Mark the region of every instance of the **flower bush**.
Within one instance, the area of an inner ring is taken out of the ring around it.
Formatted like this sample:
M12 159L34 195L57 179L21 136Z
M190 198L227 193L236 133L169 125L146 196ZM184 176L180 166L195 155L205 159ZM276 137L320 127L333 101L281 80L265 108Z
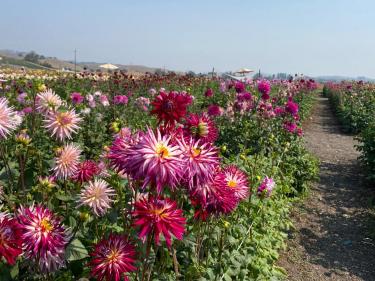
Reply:
M283 270L275 265L279 249L283 247L287 231L291 225L289 211L294 200L306 191L307 185L317 174L316 160L304 149L301 123L311 108L316 83L312 80L280 81L250 81L240 82L175 75L158 76L150 74L136 78L121 72L110 74L81 73L75 77L45 73L25 76L6 73L6 82L1 83L0 122L0 177L1 191L0 236L0 280L76 280L82 277L103 280L263 280L284 275Z
M349 132L357 134L356 138L360 142L356 149L361 152L360 159L367 169L368 179L373 182L375 179L375 117L375 84L360 82L343 82L339 84L329 83L324 86L324 94L329 97L330 100L344 129Z

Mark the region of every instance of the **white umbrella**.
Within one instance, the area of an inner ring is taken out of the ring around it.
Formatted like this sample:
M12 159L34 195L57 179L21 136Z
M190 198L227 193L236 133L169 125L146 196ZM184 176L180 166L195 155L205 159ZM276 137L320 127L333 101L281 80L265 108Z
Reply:
M100 65L99 67L102 68L110 70L114 70L119 68L115 65L107 63L107 64Z
M244 74L247 73L253 72L255 71L250 69L244 68L242 68L237 71L235 72L238 73Z

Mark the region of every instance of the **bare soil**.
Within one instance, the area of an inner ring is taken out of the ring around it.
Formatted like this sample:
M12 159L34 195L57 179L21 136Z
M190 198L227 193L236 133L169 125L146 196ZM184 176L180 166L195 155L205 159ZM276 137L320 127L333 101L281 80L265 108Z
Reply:
M330 108L329 101L319 96L312 119L305 129L305 136L307 148L320 159L320 180L312 185L309 197L293 210L293 218L296 229L289 234L288 248L281 256L278 265L285 268L288 274L287 280L299 281L332 280L362 280L371 281L375 280L375 217L373 212L374 188L364 184L360 166L357 160L358 154L354 147L356 143L352 136L342 133L338 123Z

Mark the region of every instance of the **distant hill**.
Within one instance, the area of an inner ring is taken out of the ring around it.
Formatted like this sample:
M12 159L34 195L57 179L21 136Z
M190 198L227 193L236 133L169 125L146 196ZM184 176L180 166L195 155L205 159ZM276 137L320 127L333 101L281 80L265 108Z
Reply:
M332 75L328 75L326 76L320 76L314 77L314 79L320 82L327 82L332 81L336 82L347 81L359 81L361 80L367 82L375 82L375 79L367 77L362 76L354 77L342 76Z
M11 50L0 50L0 57L2 58L0 61L0 65L5 65L17 67L25 67L37 69L45 69L49 68L61 70L63 69L68 70L74 70L75 68L74 62L62 60L55 57L44 57L42 54L37 60L32 62L25 60L25 56L29 53L27 52ZM145 73L147 72L154 73L157 71L164 71L160 68L151 67L140 65L126 65L113 63L121 70L125 70L131 73ZM78 71L83 71L85 67L88 70L95 71L100 69L100 65L107 62L98 63L100 62L77 62L76 69Z

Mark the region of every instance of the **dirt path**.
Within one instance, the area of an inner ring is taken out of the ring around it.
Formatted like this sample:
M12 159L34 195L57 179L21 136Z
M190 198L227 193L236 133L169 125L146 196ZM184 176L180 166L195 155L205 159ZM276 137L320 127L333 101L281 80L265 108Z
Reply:
M319 97L311 123L307 127L305 135L308 149L320 159L320 180L312 187L310 196L292 212L296 230L290 234L287 251L280 258L279 265L285 268L288 273L288 280L300 281L329 280L362 280L371 281L375 280L375 216L370 212L368 207L373 199L374 190L361 184L360 168L356 159L358 155L354 147L355 143L352 137L341 133L339 124L332 113L327 99Z

